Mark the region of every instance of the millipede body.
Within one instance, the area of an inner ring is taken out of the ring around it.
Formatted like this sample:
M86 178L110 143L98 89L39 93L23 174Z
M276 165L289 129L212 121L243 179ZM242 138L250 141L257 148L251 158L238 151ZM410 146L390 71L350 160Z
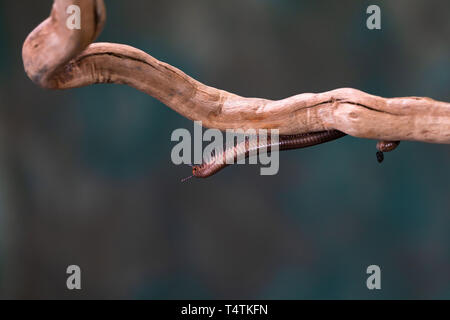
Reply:
M276 139L272 139L269 134L266 139L260 139L260 136L255 136L255 138L246 138L245 140L235 145L213 155L206 161L202 164L193 166L192 171L192 176L200 178L210 177L227 166L234 163L239 159L248 158L250 155L259 153L262 151L270 151L276 146L280 151L284 150L297 149L316 145L338 139L346 135L345 133L337 130L324 131L298 134L294 135L280 135L278 141Z

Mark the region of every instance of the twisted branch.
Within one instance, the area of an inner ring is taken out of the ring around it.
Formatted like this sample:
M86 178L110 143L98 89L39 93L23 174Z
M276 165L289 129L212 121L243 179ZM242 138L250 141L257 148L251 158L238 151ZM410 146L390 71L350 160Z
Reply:
M53 89L65 89L85 86L97 83L119 83L129 85L154 97L185 117L202 121L204 126L223 130L230 128L279 129L281 134L294 134L335 129L356 137L390 141L411 140L435 143L450 143L450 103L437 101L423 97L383 98L350 88L343 88L317 94L306 93L276 101L257 98L246 98L202 84L171 65L157 60L141 50L125 45L109 43L92 43L102 30L106 17L103 0L55 0L50 17L29 34L23 46L23 58L25 70L30 78L41 87ZM81 30L71 30L66 27L66 8L73 4L80 6L82 15Z

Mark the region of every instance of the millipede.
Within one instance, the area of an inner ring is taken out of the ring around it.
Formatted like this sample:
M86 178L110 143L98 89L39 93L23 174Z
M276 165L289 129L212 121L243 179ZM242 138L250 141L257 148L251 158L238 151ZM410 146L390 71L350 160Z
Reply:
M376 154L377 160L379 163L383 162L384 158L384 152L389 152L397 148L400 143L400 141L378 141L376 146L377 150L378 150Z
M206 178L215 174L231 164L235 163L237 159L246 159L252 154L259 154L262 150L269 153L273 147L277 146L279 151L304 148L332 141L346 136L346 133L336 130L325 130L327 131L312 132L290 135L280 135L278 141L269 135L261 143L259 134L253 138L245 137L244 141L238 143L219 152L211 154L209 158L201 164L192 166L192 175L182 180L185 181L193 177L200 178ZM378 141L376 146L377 150L376 157L380 164L384 159L384 152L389 152L393 150L399 145L400 141Z

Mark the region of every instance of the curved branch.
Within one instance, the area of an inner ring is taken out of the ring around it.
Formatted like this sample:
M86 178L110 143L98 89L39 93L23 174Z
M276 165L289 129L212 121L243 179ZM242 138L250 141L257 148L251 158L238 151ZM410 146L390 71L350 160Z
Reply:
M40 86L53 89L66 89L100 83L119 83L129 85L154 97L187 118L202 121L204 126L223 130L238 128L270 129L275 128L280 130L280 134L292 134L335 129L356 137L391 141L412 140L436 143L450 143L450 103L437 101L424 97L384 98L368 94L355 89L343 88L317 94L305 93L277 101L257 98L246 98L202 84L171 65L157 60L141 50L125 45L109 43L92 43L100 32L105 20L105 10L103 0L55 0L51 16L35 29L26 39L23 48L24 67L29 77ZM81 30L69 30L65 24L67 18L66 9L71 4L78 4L83 16Z

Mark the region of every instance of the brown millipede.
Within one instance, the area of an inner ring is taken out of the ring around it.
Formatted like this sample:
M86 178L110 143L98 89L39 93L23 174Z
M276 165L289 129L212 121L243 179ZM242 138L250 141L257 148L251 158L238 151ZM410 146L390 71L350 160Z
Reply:
M378 150L376 154L377 160L379 163L383 162L384 158L384 152L389 152L397 148L397 147L400 143L400 141L378 141L376 146L377 150Z
M235 163L240 157L247 158L251 154L259 152L262 149L270 151L273 146L277 145L280 151L285 150L303 148L331 141L345 136L346 134L337 130L330 130L325 131L298 134L294 135L280 135L279 140L276 144L271 142L272 138L268 135L265 143L260 143L258 135L256 139L249 139L246 137L245 141L239 143L232 147L227 148L223 151L211 156L207 161L199 165L192 166L192 176L181 180L184 181L193 177L202 178L208 178L227 166L231 163Z

